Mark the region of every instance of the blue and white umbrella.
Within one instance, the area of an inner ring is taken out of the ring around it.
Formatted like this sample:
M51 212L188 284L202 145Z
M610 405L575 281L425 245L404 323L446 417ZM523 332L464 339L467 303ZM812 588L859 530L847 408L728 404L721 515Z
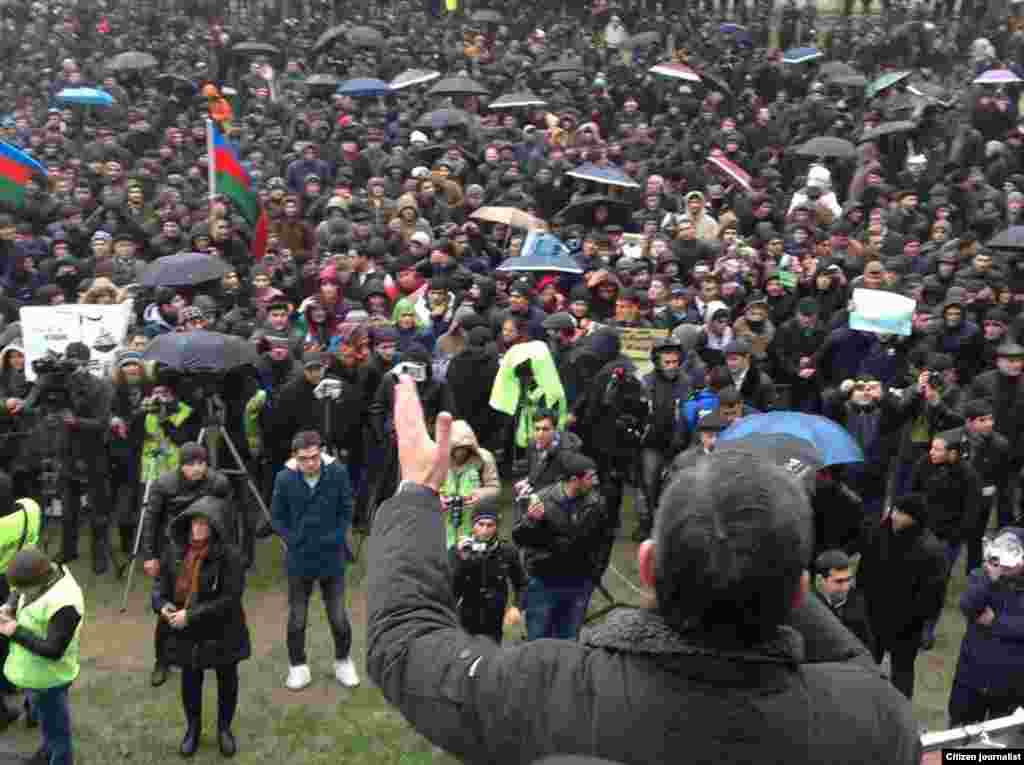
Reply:
M783 55L783 62L787 64L796 64L805 63L823 57L824 54L815 47L801 47L799 48L793 48L785 51Z
M599 166L592 163L588 163L574 170L567 172L568 176L605 185L626 188L640 188L640 184L620 169L613 166Z
M114 100L110 93L103 90L94 88L64 88L56 94L56 98L62 102L66 103L90 106L104 106L108 107L114 105Z
M503 272L536 271L581 274L585 272L572 257L567 247L555 235L531 231L527 236L522 248L522 255L505 260L496 270Z
M336 92L338 95L347 96L352 98L375 97L388 95L391 91L390 84L382 80L371 78L361 78L344 81L338 88Z
M859 463L864 461L863 452L848 430L834 421L824 417L792 411L776 411L768 413L752 414L741 418L719 435L719 440L723 442L763 434L776 434L801 439L814 445L825 465Z

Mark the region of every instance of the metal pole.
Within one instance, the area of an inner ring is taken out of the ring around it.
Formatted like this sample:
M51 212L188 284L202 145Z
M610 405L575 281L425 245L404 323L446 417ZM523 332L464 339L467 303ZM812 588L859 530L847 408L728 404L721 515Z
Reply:
M143 525L148 508L148 504L151 488L153 481L149 479L146 484L138 521L134 545L121 605L120 612L123 613L127 611L127 605L128 599L132 586L135 567L138 557L140 548L143 529Z

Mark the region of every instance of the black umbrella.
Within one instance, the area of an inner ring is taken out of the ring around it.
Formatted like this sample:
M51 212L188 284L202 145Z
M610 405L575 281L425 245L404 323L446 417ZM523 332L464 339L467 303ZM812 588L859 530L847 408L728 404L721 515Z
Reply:
M231 266L220 258L200 253L181 253L158 258L146 267L140 279L140 284L145 287L159 287L163 286L178 287L192 286L219 279L225 274L234 270Z
M447 129L453 127L469 126L472 121L472 115L465 111L457 108L443 108L423 114L416 122L414 126L436 130Z
M144 351L144 360L157 362L177 371L194 373L207 372L226 372L248 364L256 364L259 359L259 354L255 343L236 336L202 330L163 334L153 339Z
M346 37L349 44L355 47L362 47L371 48L382 47L385 43L385 37L383 33L373 27L365 26L357 26L349 30Z
M629 204L622 200L602 195L597 195L583 198L566 206L555 217L563 220L566 225L577 224L588 226L602 226L613 225L628 226L631 222L631 208ZM608 211L607 219L602 222L597 221L595 217L596 210L603 205Z
M859 139L860 143L869 142L881 137L889 135L910 132L916 129L917 125L915 122L906 120L882 123L870 130L864 132Z
M486 23L499 24L503 23L504 19L503 15L499 12L494 10L484 9L473 12L470 18L473 21L479 23Z
M469 77L451 77L440 80L428 90L427 95L436 97L459 96L489 96L489 90Z
M129 51L117 55L106 62L106 70L113 72L121 72L138 71L156 67L158 64L157 59L148 53L137 51Z
M837 77L843 77L853 75L860 75L860 72L852 66L842 61L830 61L821 65L819 69L819 77L828 78L833 80Z
M844 139L835 137L821 136L809 140L797 148L795 153L800 156L847 158L854 156L857 152L854 144Z
M995 235L992 239L988 241L987 246L999 249L1024 250L1024 226L1012 226L1007 229Z
M280 49L273 45L266 43L254 41L245 41L237 44L232 47L232 52L241 55L262 55L275 57L280 55Z
M555 74L565 72L583 73L587 70L582 59L578 58L563 58L561 60L549 63L543 66L538 70L540 74L545 75Z
M324 49L340 38L344 37L347 29L344 25L337 25L328 29L320 35L313 47L312 52L314 55L319 53Z
M829 83L842 87L865 88L868 82L867 78L861 74L853 73L855 74L837 75L829 78Z

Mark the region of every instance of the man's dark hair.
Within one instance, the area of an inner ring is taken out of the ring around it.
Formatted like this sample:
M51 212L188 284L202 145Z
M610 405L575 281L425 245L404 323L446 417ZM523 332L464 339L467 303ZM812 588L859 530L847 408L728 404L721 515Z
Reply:
M823 551L816 559L815 564L815 572L826 577L834 570L844 570L849 568L851 564L850 558L844 551L837 549Z
M666 623L681 634L696 628L712 639L717 635L723 642L753 645L772 638L790 614L813 543L812 513L806 492L782 469L766 461L737 453L722 453L677 474L660 501L653 537L656 543L655 580L657 610Z
M556 410L549 408L543 407L538 409L534 416L534 424L540 420L545 419L549 420L554 428L557 429L559 420L558 412Z
M295 452L312 448L320 448L322 442L320 434L316 431L309 430L297 433L292 440L292 451Z

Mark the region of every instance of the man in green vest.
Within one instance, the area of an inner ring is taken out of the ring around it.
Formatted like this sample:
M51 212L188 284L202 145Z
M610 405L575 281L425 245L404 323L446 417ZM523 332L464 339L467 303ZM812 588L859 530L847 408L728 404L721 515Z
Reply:
M27 690L34 713L40 722L43 744L31 761L59 765L71 765L73 761L70 712L68 690L80 671L80 636L84 615L84 595L67 567L54 565L38 548L26 548L16 554L7 571L8 580L13 590L11 598L0 610L0 633L10 638L10 652L3 669L7 677L14 685Z

